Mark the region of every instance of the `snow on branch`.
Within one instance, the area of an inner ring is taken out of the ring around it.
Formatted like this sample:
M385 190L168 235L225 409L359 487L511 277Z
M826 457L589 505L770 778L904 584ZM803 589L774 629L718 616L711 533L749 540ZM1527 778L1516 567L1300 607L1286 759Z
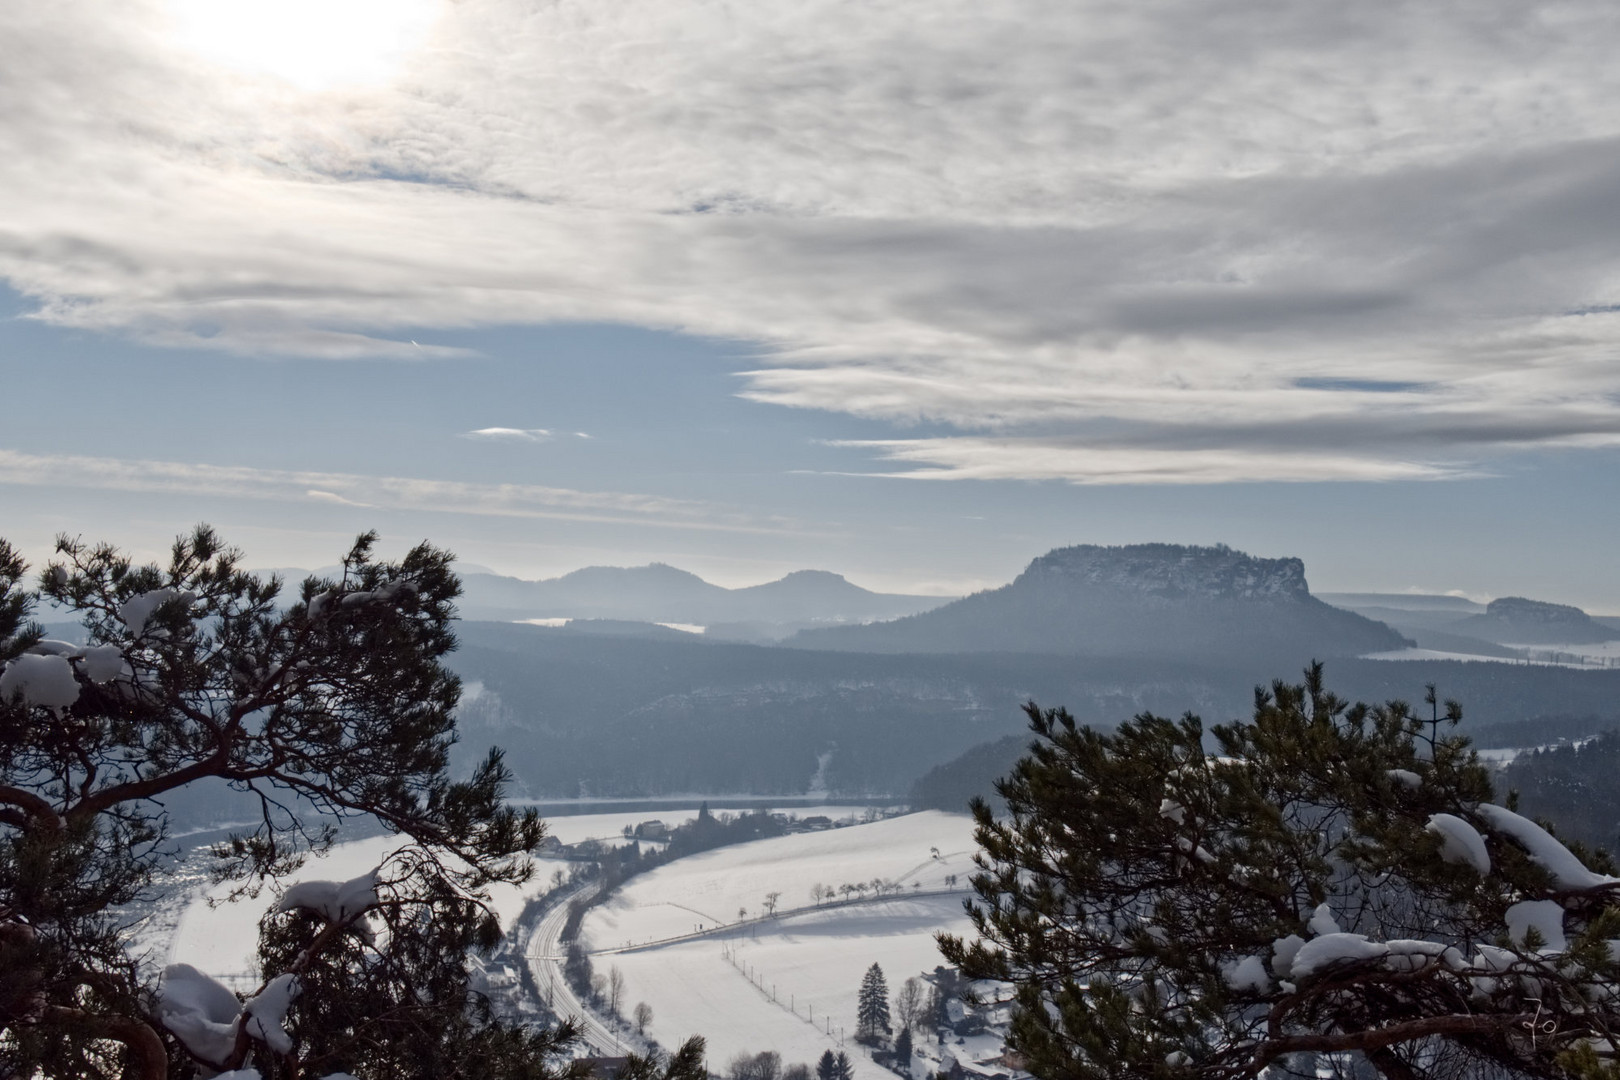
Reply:
M376 888L380 867L345 882L321 881L308 881L296 883L287 889L277 907L277 911L289 911L300 908L316 912L329 921L342 924L352 920L380 902Z
M189 605L198 598L192 591L179 591L169 586L135 594L119 606L118 615L133 636L138 638L143 634L146 624L154 613L166 603L177 600Z
M1620 878L1595 873L1586 867L1572 852L1540 826L1514 812L1493 804L1481 804L1476 812L1496 830L1509 837L1525 848L1531 858L1551 875L1557 888L1564 890L1582 890L1620 883Z
M230 989L189 964L178 963L168 966L164 971L158 987L158 1016L164 1026L197 1058L216 1065L225 1062L233 1054L241 1015L241 1003Z
M1470 824L1458 816L1437 812L1429 817L1426 827L1426 831L1439 835L1443 842L1440 854L1443 861L1469 865L1482 876L1489 874L1491 867L1490 859L1482 835Z

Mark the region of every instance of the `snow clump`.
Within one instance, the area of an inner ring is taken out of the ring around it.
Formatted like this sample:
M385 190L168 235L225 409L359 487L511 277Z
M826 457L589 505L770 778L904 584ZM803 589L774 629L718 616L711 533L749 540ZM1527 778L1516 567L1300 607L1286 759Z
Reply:
M1397 768L1386 770L1386 775L1398 783L1410 789L1419 789L1422 785L1421 775L1409 770Z
M1388 949L1386 964L1390 969L1400 972L1411 972L1421 970L1433 963L1444 961L1449 967L1460 968L1464 965L1461 953L1453 947L1446 946L1441 943L1424 939L1393 939L1385 943Z
M1273 944L1272 970L1281 979L1291 978L1294 961L1300 949L1304 946L1305 942L1299 935L1292 934L1276 939Z
M1340 932L1340 928L1333 916L1329 905L1325 902L1317 906L1307 925L1309 932L1313 935L1323 935L1336 934Z
M1229 962L1222 967L1223 977L1229 988L1238 991L1250 990L1263 994L1269 990L1271 981L1265 970L1262 957L1251 955L1236 961Z
M1381 959L1391 953L1388 944L1370 941L1362 934L1335 932L1322 935L1304 944L1294 958L1290 974L1296 979L1307 978L1321 971L1339 964Z
M25 653L9 661L0 675L0 699L9 700L20 694L25 705L50 708L59 715L77 700L80 690L68 658L58 655L44 655Z
M1490 858L1483 839L1477 830L1465 820L1451 814L1437 813L1430 816L1424 829L1441 837L1443 842L1440 854L1443 861L1469 865L1482 876L1487 875L1491 867Z
M1567 947L1563 926L1564 910L1554 900L1536 900L1518 902L1509 907L1504 916L1511 940L1520 947L1526 944L1527 931L1534 928L1543 943L1538 951L1545 953L1563 953Z
M1584 866L1574 854L1537 824L1505 808L1490 804L1481 804L1476 812L1494 828L1524 846L1532 860L1542 866L1552 877L1556 888L1573 890L1593 888L1620 882L1620 878L1597 874Z
M298 908L314 911L330 921L341 923L349 921L377 904L379 899L375 889L379 872L375 869L346 882L310 881L296 883L287 889L277 907L277 911L288 911Z
M119 676L125 667L124 657L118 646L113 644L86 647L82 652L82 671L95 684L104 684Z
M289 973L283 973L270 980L263 989L243 1006L243 1013L246 1018L246 1031L251 1037L261 1040L273 1051L280 1054L289 1053L293 1047L292 1039L284 1027L287 1012L293 999L297 997L301 989L297 976Z
M187 604L196 600L196 595L189 591L181 592L171 587L165 587L136 594L119 606L118 615L136 638L143 634L147 622L155 611L163 605L173 600L180 600Z
M164 1026L194 1054L205 1061L224 1062L234 1049L242 1004L230 989L188 964L170 964L164 971L158 987L158 1015Z

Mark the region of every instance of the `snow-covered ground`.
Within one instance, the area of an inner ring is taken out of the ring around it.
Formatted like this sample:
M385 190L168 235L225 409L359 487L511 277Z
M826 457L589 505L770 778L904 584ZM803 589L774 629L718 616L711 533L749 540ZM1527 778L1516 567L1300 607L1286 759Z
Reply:
M720 1069L740 1051L776 1050L786 1063L815 1062L826 1048L847 1050L862 1080L893 1076L873 1064L852 1041L857 993L863 973L874 961L882 966L893 992L906 979L942 964L933 936L937 932L970 933L960 892L939 895L953 874L962 890L973 870L972 821L964 815L925 812L847 828L785 836L721 849L683 859L636 878L586 919L581 933L599 974L618 966L625 979L625 1012L644 1000L654 1012L648 1033L668 1047L697 1032L708 1038L710 1066ZM904 893L869 902L815 906L811 886L837 887L876 878L896 882ZM738 922L739 909L747 911L747 924L694 940L621 952L623 946ZM771 892L779 893L777 918L755 922Z
M182 961L232 984L257 982L252 962L257 946L257 929L260 918L278 899L269 888L256 897L219 903L230 890L230 884L209 887L204 873L207 851L199 848L173 878L175 893L161 901L130 939L131 952L158 967ZM547 817L548 832L567 845L591 839L623 844L622 828L653 818L673 826L696 817L697 808L676 810L640 810ZM311 860L282 885L309 880L349 880L377 866L404 842L396 836L382 835L336 845L327 855ZM536 875L525 885L492 889L492 904L503 924L509 927L530 898L548 889L555 871L569 872L573 864L557 859L536 859ZM799 814L824 814L837 818L863 812L865 807L842 805L802 809Z
M1611 642L1563 645L1508 645L1507 648L1525 650L1525 659L1450 652L1416 647L1366 654L1361 659L1393 661L1446 660L1541 666L1554 666L1579 669L1613 668L1620 659L1620 640Z

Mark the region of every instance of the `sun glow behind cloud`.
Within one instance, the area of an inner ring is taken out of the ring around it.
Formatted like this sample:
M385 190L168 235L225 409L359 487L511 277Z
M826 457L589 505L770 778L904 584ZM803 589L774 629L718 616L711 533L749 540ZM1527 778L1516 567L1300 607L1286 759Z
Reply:
M441 0L169 0L175 43L212 63L245 75L273 77L310 93L342 87L363 87L386 83L396 75L407 56L425 45L440 14Z

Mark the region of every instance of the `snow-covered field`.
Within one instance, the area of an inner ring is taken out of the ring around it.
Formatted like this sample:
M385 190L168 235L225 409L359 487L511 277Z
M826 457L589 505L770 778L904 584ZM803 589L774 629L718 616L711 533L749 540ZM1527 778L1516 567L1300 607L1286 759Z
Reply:
M618 967L625 977L625 1012L644 1000L654 1012L648 1032L667 1047L696 1032L708 1037L710 1065L718 1070L739 1051L777 1050L786 1062L813 1063L826 1048L839 1049L841 1029L861 1080L893 1075L872 1064L852 1042L857 992L863 973L874 961L883 967L892 992L906 979L942 964L932 936L938 931L971 932L960 903L964 894L916 895L946 888L946 876L957 875L960 890L972 872L972 821L964 815L925 812L847 828L757 841L686 858L631 880L616 897L587 916L582 933L598 973ZM903 894L865 903L813 906L811 886L837 886L876 879L892 880L903 887ZM617 952L628 942L643 942L737 921L740 908L758 917L770 892L779 892L779 917L681 943Z
M1571 668L1582 670L1597 668L1612 668L1620 658L1620 640L1610 642L1562 645L1509 645L1505 647L1526 651L1525 659L1515 659L1466 653L1456 653L1418 647L1366 654L1360 659L1393 661L1446 660Z
M231 983L255 981L252 960L256 949L259 918L275 903L278 896L267 889L256 898L213 904L229 892L230 885L209 886L198 868L206 857L206 850L200 848L175 880L179 895L159 903L145 926L132 936L131 950L136 956L146 955L155 967L181 961ZM548 832L567 845L591 839L622 843L624 826L655 818L673 826L696 817L696 808L678 810L634 811L547 817ZM313 859L283 884L309 880L349 880L375 867L403 843L399 837L384 835L340 844L321 858ZM510 926L529 898L546 890L555 871L567 873L573 864L562 860L536 859L536 875L523 887L503 887L492 891L493 906L505 926ZM826 814L835 818L862 812L865 807L842 805L801 809L799 814Z

